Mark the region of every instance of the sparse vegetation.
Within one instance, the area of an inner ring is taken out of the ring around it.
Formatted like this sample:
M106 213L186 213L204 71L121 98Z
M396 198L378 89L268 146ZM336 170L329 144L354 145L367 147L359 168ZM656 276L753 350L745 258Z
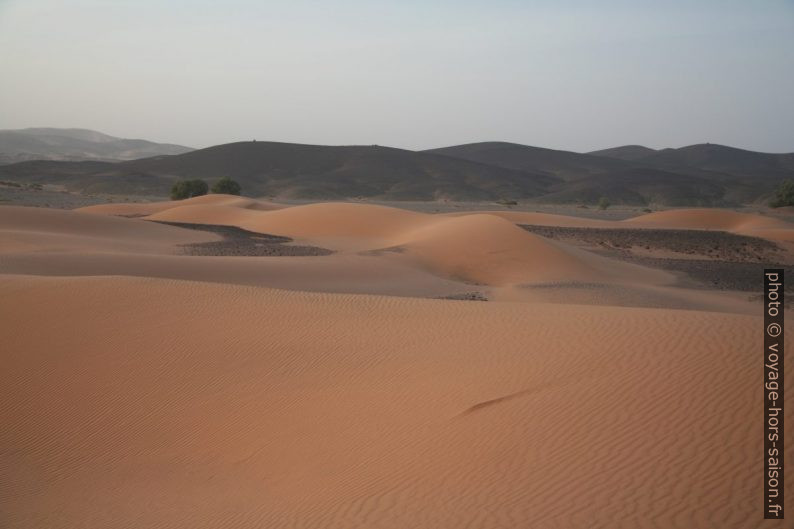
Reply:
M497 203L501 205L509 207L517 205L518 203L517 201L509 199L499 199L501 200L497 200Z
M774 208L794 205L794 180L786 180L781 183L776 192L776 198L771 201L769 205Z
M241 187L239 183L233 180L227 176L224 176L213 185L211 191L214 194L218 194L241 195Z
M191 180L181 180L176 182L171 189L171 200L180 200L202 195L206 195L208 191L208 186L205 181L198 179Z
M610 207L611 204L608 198L604 196L602 196L599 200L597 205L600 210L605 210Z
M25 189L39 191L43 190L42 184L36 183L22 183L11 181L0 181L0 186L17 188L20 189Z

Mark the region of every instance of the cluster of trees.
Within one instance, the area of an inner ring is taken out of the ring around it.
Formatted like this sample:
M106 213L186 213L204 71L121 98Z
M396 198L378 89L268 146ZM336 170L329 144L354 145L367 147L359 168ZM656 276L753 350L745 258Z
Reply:
M205 195L209 192L216 194L220 194L241 195L241 187L239 183L227 177L223 177L214 184L211 189L205 181L200 179L184 180L180 180L175 183L171 190L171 200L180 200Z

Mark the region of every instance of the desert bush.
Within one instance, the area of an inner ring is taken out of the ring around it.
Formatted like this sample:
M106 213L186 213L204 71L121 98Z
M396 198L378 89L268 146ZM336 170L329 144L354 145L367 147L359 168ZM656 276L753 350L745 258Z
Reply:
M776 192L776 198L770 202L770 206L774 208L794 205L794 180L786 180L781 183Z
M220 179L212 186L211 191L214 194L218 194L241 195L241 187L239 183L226 176Z
M608 198L604 196L602 196L599 200L597 205L600 210L606 210L611 204Z
M192 180L178 180L173 186L171 190L171 200L180 200L202 195L206 195L208 191L208 186L205 181L198 179Z

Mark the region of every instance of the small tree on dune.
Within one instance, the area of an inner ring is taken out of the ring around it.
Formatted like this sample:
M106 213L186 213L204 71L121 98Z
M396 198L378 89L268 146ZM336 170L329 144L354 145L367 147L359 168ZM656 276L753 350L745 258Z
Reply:
M208 192L208 185L205 181L198 179L192 180L178 180L173 186L171 190L171 200L180 200L202 195L206 195Z
M212 187L211 192L215 194L241 195L241 187L239 183L231 179L227 175L218 180Z
M598 208L602 210L606 210L611 204L609 200L606 196L603 196L599 199L598 204Z

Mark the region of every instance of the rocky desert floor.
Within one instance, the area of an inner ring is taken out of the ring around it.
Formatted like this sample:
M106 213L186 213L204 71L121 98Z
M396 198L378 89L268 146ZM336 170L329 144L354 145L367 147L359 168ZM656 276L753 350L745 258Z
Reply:
M349 203L285 203L211 194L183 201L78 204L79 208L0 206L0 315L4 338L0 381L0 527L369 528L784 528L788 524L762 520L762 269L768 265L792 270L794 231L785 211L766 213L706 209L585 211L515 207Z

